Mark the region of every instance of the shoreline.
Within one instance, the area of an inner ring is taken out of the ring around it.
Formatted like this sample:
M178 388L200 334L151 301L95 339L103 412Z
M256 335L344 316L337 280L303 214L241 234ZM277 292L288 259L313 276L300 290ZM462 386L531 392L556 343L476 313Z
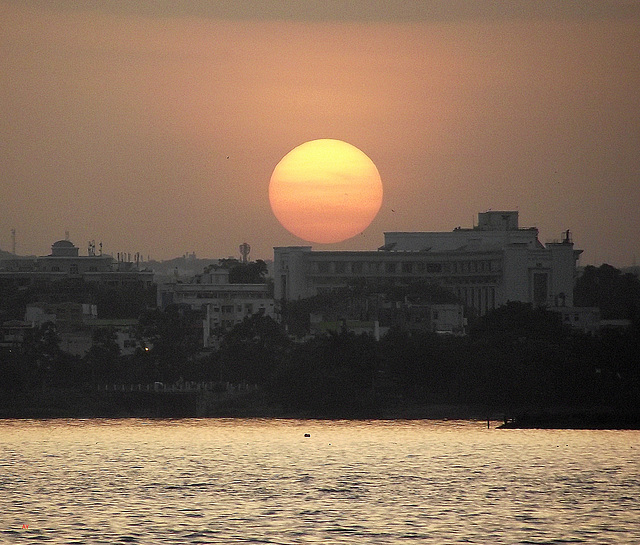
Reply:
M549 408L533 407L512 408L507 411L479 405L443 403L400 405L392 407L335 408L324 410L303 410L289 411L277 404L269 403L261 392L250 392L232 395L197 392L170 393L162 392L128 392L114 391L50 389L25 391L0 391L0 419L75 419L98 418L111 419L134 418L275 418L341 420L470 420L486 422L489 428L510 429L640 429L640 411L631 411L613 407L573 406L557 406Z

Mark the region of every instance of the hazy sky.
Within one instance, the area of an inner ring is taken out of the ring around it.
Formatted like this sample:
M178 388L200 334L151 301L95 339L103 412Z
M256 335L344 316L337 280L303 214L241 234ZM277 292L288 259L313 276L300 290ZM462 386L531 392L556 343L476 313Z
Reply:
M253 258L273 258L272 246L306 244L284 230L270 210L268 184L276 163L295 146L314 138L340 138L362 149L379 168L385 195L379 215L363 234L338 245L313 245L317 249L375 249L383 243L383 231L448 231L457 226L471 227L478 212L490 209L519 209L521 226L538 226L542 243L556 238L571 228L576 246L585 250L580 263L626 265L640 258L640 2L630 1L373 1L164 1L0 0L0 249L11 250L11 228L17 229L18 254L48 255L52 243L68 233L84 255L88 240L102 241L105 252L139 252L154 259L167 259L195 251L200 258L238 255L238 244L249 242Z

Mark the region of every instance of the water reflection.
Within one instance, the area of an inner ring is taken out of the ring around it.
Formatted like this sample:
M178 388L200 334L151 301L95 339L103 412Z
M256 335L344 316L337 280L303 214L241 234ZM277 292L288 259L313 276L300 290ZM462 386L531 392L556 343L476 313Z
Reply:
M408 541L430 543L640 543L638 495L640 491L639 431L487 430L484 422L379 421L219 420L193 419L187 420L90 420L0 421L0 502L3 540L20 543L35 539L58 543L404 543Z

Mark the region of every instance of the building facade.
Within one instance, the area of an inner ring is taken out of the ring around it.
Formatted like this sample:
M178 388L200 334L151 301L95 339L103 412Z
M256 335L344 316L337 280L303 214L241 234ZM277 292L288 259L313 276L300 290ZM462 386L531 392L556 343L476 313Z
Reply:
M153 284L153 271L141 268L138 263L128 260L116 260L110 255L97 254L90 250L86 256L79 255L79 250L71 241L61 240L53 243L50 255L38 257L16 257L0 260L0 282L13 284L17 286L25 286L68 278L80 278L85 281L113 287L137 286L147 288Z
M478 215L478 225L472 228L457 228L450 232L389 232L384 234L384 245L376 251L313 251L311 246L274 247L274 296L276 300L294 300L308 297L357 282L404 284L420 281L436 284L452 292L469 307L483 314L510 301L528 302L538 306L572 306L576 263L582 250L575 250L568 230L560 241L543 245L538 239L538 228L519 228L517 211L488 211Z
M157 294L159 307L163 309L172 304L186 304L193 310L202 312L203 320L203 344L205 348L217 346L220 335L242 321L246 318L256 314L267 316L275 319L275 305L267 284L243 284L229 283L229 270L220 268L195 276L187 282L172 281L159 285Z

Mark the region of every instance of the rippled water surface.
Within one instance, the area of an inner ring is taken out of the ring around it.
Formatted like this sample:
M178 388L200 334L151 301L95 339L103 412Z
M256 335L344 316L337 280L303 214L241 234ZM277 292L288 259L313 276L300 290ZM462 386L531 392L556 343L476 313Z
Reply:
M559 543L640 544L640 431L486 430L486 423L417 421L381 422L186 419L182 420L86 420L0 421L0 541L11 543L341 543L528 544Z

